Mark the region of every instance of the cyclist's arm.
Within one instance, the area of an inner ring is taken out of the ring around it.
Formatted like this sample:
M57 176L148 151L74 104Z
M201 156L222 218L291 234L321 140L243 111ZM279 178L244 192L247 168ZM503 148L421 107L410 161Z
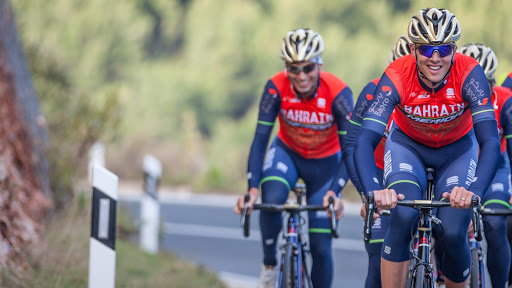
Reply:
M393 81L387 76L388 70L385 71L375 91L374 99L363 120L363 124L360 131L354 150L354 163L365 194L370 191L378 190L382 189L380 182L377 175L377 169L374 155L374 151L380 140L384 134L390 116L394 108L400 101L400 95Z
M502 87L506 87L510 89L512 89L512 73L510 73L501 85Z
M512 97L508 99L507 99L503 105L501 113L500 118L501 125L503 129L503 137L505 137L507 145L507 154L510 162L511 168L512 166Z
M480 149L475 176L473 181L468 190L480 196L484 194L494 177L500 156L500 148L496 122L490 94L489 86L483 70L480 65L475 65L464 81L462 92L463 98L468 102L471 109L474 129L475 133Z
M355 143L362 125L364 115L371 103L376 86L373 82L369 82L360 93L350 119L349 124L348 132L342 147L343 151L343 161L347 168L351 180L359 193L364 193L356 170L354 160L354 149Z
M272 81L268 81L266 85L260 101L258 119L257 125L248 160L248 188L258 188L261 175L262 167L265 153L275 120L279 112L281 103L279 93L277 88Z
M340 145L342 148L346 142L347 132L349 125L350 114L352 113L353 105L353 101L352 92L349 87L345 87L335 98L333 102L332 109L332 113L335 119L337 128ZM341 192L345 185L348 177L343 161L339 166L336 174L329 190L334 191L338 197L341 197Z

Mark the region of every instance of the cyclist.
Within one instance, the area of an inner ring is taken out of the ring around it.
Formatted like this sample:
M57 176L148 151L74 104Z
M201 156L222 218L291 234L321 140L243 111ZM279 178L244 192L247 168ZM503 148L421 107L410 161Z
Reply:
M501 86L504 87L511 89L512 89L512 73L511 73L509 74L508 74L506 79L504 81Z
M325 48L321 35L310 29L296 29L287 33L282 42L281 57L284 61L286 69L276 74L267 82L261 99L257 126L248 161L248 180L250 199L249 205L251 208L257 198L259 185L261 186L262 202L280 204L286 201L290 190L295 184L299 177L305 182L307 193L306 199L309 205L322 205L324 195L337 196L335 204L338 217L341 217L343 203L339 198L347 179L346 168L341 163L341 146L347 131L349 115L353 108L352 92L345 83L332 74L322 71L322 61L321 54ZM323 212L308 212L310 249L313 261L311 275L314 287L331 287L333 275L332 242L327 214ZM260 282L268 287L274 287L276 275L276 247L277 237L282 225L281 213L260 211L260 220L264 257ZM263 159L276 116L279 120L279 131ZM237 201L235 212L240 213L243 206L243 194Z
M422 199L426 186L426 166L436 170L435 189L435 198L445 197L452 206L437 210L437 217L443 221L444 236L435 243L445 253L442 261L447 287L464 287L469 271L471 259L466 237L471 215L470 209L453 209L470 207L472 195L483 195L494 176L499 156L499 144L494 113L491 105L489 88L482 67L471 57L455 52L455 43L461 36L460 24L454 15L446 9L426 8L411 18L408 29L408 37L413 42L410 55L402 57L391 63L382 76L376 89L374 101L364 118L354 152L354 157L359 178L365 191L373 191L377 208L392 209L390 226L385 237L381 257L381 275L383 287L404 287L409 256L408 246L411 239L411 230L415 227L418 211L402 206L396 207L397 199ZM378 181L374 157L372 152L380 140L393 110L393 125L386 143L384 158L384 190Z
M482 67L487 78L491 91L491 98L497 121L501 147L502 156L500 158L498 169L492 183L482 198L483 206L491 208L510 208L509 200L510 196L509 192L510 188L510 165L509 160L512 155L512 125L512 91L508 89L496 85L495 74L498 62L494 51L490 48L482 44L468 43L460 48L460 53L470 56L477 60ZM493 287L504 287L508 280L508 276L511 258L511 254L509 249L501 249L508 246L507 231L507 223L506 216L499 216L485 215L483 218L484 230L488 246L487 259L487 266Z
M349 129L343 149L343 159L349 173L351 180L364 200L364 191L358 178L353 157L353 148L359 132L364 115L373 102L375 89L379 81L379 77L369 82L360 93L351 116ZM374 225L372 227L372 238L365 246L368 257L368 271L365 283L365 287L381 287L380 266L380 255L385 235L389 226L390 217L380 217L375 219ZM405 36L400 36L395 46L391 51L389 62L392 62L400 57L410 54L410 48L408 44L412 42ZM384 156L384 148L387 131L382 138L374 152L376 162L378 178L380 182L383 178ZM361 215L364 219L366 212L364 202L361 208Z

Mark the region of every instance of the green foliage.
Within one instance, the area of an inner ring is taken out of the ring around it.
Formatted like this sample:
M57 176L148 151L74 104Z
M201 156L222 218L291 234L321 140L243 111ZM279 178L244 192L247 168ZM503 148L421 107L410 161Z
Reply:
M47 76L53 81L51 85L37 84L49 122L60 123L63 118L76 117L73 131L84 131L76 123L84 121L86 127L95 126L84 118L86 114L112 110L106 106L115 106L119 127L111 138L109 158L117 174L140 178L138 162L145 153L155 154L164 164L164 181L174 184L193 184L196 189L220 188L236 191L243 190L245 182L246 159L254 131L258 101L265 81L284 66L278 55L282 39L287 30L308 26L321 33L325 41L324 69L339 76L351 87L355 98L368 81L381 75L387 64L389 52L398 37L405 34L410 17L420 9L433 6L450 9L461 22L463 35L459 45L469 42L483 42L494 49L500 62L496 76L501 79L511 70L512 40L506 36L512 25L507 17L507 3L503 0L463 0L459 1L393 0L344 1L270 0L142 0L120 1L92 0L53 0L51 5L41 1L17 0L14 4L26 47L37 47L39 57L48 62ZM79 109L77 104L67 112L62 104L70 101L52 97L61 93L86 106L101 107L97 109ZM114 129L115 125L108 124L92 134L103 137L99 131ZM64 117L54 116L62 108ZM80 137L90 134L81 132Z
M68 207L58 212L43 230L42 240L32 246L26 271L4 271L0 272L0 287L38 287L42 288L59 287L67 288L82 287L87 287L88 275L88 265L90 217L90 211L89 206L83 208L81 202L85 200L90 204L90 197L80 194L76 201L72 201ZM133 229L127 214L121 208L117 215L118 224L117 228L116 253L116 287L224 287L223 283L214 274L203 267L197 267L188 262L180 260L172 254L165 252L154 255L149 254L141 250L138 245L127 241L127 237L132 235Z

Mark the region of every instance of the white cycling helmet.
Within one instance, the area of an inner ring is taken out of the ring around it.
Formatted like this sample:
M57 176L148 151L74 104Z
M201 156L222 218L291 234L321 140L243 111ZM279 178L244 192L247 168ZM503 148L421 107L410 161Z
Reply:
M495 73L497 68L498 62L496 55L492 49L480 43L468 43L460 48L459 51L461 53L469 56L473 58L478 61L480 65L483 69L486 76L489 81L493 81L495 78Z
M422 44L437 45L454 43L456 41L461 37L461 26L453 13L446 9L427 8L419 11L417 15L413 16L409 24L408 31L408 36L411 41L416 44Z
M412 43L409 38L405 36L401 36L396 43L394 49L391 50L389 62L392 62L399 58L403 56L409 55L411 53L410 46L409 44Z
M321 64L321 60L320 56L324 49L324 42L320 34L310 29L301 29L303 28L289 31L283 40L281 51L281 58L288 63L308 61L316 62Z

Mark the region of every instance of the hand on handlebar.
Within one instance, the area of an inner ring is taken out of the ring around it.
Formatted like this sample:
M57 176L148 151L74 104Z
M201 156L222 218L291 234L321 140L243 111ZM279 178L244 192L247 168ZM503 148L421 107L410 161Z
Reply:
M239 197L234 208L234 212L238 214L241 214L244 208L245 204L245 199L246 195L251 195L247 204L248 205L247 214L251 214L252 208L257 199L258 192L258 188L250 188L247 194L241 195Z
M329 203L329 199L331 196L334 200L334 210L336 215L336 219L341 219L344 215L344 204L343 200L338 198L335 193L334 191L330 190L328 191L327 191L323 198L323 204L321 204L325 207L328 207ZM330 217L332 217L332 216L328 210L328 212Z
M457 186L452 189L450 193L446 192L444 192L442 196L448 200L449 200L450 204L451 207L456 208L463 208L461 209L471 208L471 200L473 195L476 195L472 192L467 190L463 187L457 187Z
M375 202L376 208L383 209L392 209L396 207L397 203L398 200L402 200L406 197L402 194L396 194L395 190L393 189L385 189L381 190L377 190L373 191Z

